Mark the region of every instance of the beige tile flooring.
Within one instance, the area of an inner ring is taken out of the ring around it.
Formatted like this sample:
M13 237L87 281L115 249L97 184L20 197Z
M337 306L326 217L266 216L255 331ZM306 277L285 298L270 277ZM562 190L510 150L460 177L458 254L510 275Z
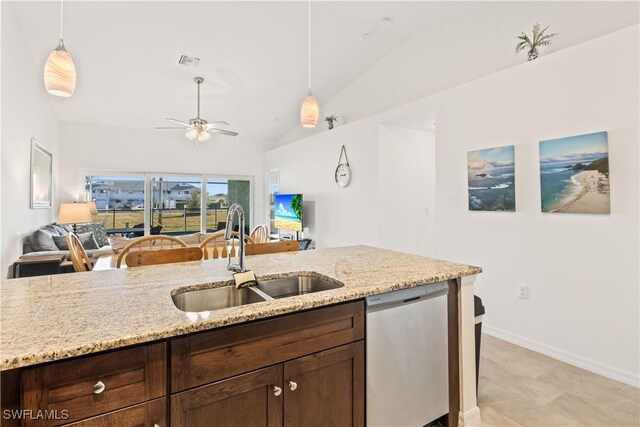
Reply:
M640 390L636 388L606 378L490 336L485 334L482 338L478 403L483 421L481 426L539 426L543 427L562 426L640 426Z

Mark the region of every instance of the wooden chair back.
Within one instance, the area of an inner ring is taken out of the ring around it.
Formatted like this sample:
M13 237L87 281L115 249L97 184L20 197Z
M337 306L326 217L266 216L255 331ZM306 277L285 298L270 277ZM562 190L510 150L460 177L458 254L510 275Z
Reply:
M77 235L73 233L69 233L66 238L67 244L69 251L71 260L75 271L77 272L92 271L93 265Z
M211 259L226 258L230 255L235 258L237 251L236 246L239 246L239 240L238 242L239 232L232 232L232 239L228 240L225 239L225 230L221 230L214 233L201 242L199 246L203 253L205 259ZM253 242L252 238L244 234L245 242L247 245Z
M126 265L129 267L136 267L140 266L192 261L198 261L202 259L203 253L199 247L186 247L184 248L180 248L160 250L140 250L130 251L125 258Z
M267 226L264 224L255 227L250 234L251 239L252 237L253 243L267 243L269 239L269 234Z
M245 248L245 255L254 255L269 254L283 252L294 252L299 250L299 243L295 240L286 240L282 241L267 243L256 243L248 244Z
M124 247L117 257L116 268L120 268L122 262L129 252L141 250L164 250L178 248L187 248L187 244L175 237L162 235L155 235L151 236L146 236L135 239Z

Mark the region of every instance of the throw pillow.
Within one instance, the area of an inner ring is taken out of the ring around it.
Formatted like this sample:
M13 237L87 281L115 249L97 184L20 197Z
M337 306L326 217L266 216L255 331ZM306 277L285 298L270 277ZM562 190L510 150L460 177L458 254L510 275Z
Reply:
M92 232L77 234L78 238L82 245L85 250L97 249L99 248L97 243ZM69 250L67 243L66 236L53 236L53 240L57 246L57 250Z
M30 245L34 251L57 251L58 249L52 237L55 235L51 232L40 229L32 233L29 237Z
M118 253L127 245L133 240L125 237L122 237L114 235L109 238L111 248L117 253Z
M77 225L77 229L78 233L85 233L92 232L97 243L98 247L109 246L109 239L106 232L106 227L104 222L97 222L95 223L89 223L81 224Z

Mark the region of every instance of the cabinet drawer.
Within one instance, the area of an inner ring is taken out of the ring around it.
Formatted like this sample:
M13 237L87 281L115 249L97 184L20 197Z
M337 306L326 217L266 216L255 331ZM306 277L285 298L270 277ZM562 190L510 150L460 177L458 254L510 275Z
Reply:
M364 302L358 301L265 320L175 339L171 343L171 385L172 393L285 361L364 338Z
M111 427L115 426L122 427L166 427L167 423L166 410L167 406L165 398L160 398L152 401L91 418L75 423L66 425L65 427Z
M38 411L61 414L64 410L69 416L64 422L72 422L163 396L166 390L166 343L159 343L56 363L34 368L26 369L22 372L23 398L23 408L34 413ZM52 426L62 424L63 420L31 419L24 422L24 426Z

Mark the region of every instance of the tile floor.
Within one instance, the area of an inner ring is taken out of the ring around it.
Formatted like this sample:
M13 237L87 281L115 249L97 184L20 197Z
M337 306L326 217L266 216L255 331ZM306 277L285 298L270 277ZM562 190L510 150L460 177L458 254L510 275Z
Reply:
M478 405L481 412L483 427L512 426L538 426L542 427L563 426L640 426L640 389L626 385L487 335L482 336Z

